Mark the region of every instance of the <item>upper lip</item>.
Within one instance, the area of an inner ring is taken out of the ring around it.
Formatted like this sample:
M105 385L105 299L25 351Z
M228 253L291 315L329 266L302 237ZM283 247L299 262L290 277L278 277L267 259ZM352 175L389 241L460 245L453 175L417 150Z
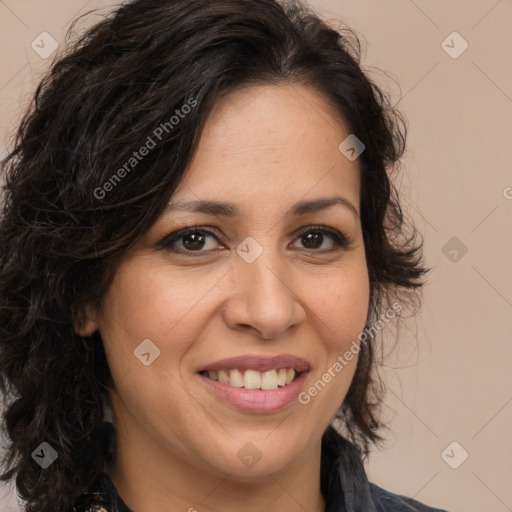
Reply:
M250 369L262 372L280 368L293 368L299 372L305 371L309 370L310 364L306 359L288 354L282 354L270 357L262 355L252 354L234 357L219 360L205 365L197 370L196 372L226 370L235 369L246 370Z

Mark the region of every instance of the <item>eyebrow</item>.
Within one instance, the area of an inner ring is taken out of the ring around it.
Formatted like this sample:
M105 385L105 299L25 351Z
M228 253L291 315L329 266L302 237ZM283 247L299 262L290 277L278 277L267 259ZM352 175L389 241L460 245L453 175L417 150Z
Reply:
M236 205L232 203L209 200L194 200L190 201L184 201L172 202L166 206L166 211L170 211L183 210L228 217L235 217L239 215L239 209ZM350 201L342 197L329 197L327 198L320 198L312 200L305 200L297 202L285 215L287 217L294 217L325 210L336 205L344 206L352 212L357 219L360 216L357 210Z

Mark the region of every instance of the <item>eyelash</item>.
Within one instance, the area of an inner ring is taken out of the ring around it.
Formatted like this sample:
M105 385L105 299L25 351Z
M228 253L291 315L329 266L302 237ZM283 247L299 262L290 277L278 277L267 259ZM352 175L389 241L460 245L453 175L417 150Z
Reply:
M195 251L187 250L178 250L171 247L174 243L187 235L195 233L200 233L204 235L210 235L216 239L220 243L215 233L210 229L195 225L175 231L164 237L158 244L161 247L168 251L189 256L201 256L217 250L199 250ZM350 246L348 239L336 230L319 225L312 225L302 230L297 234L296 239L298 239L310 232L318 232L322 234L331 237L337 247L329 249L304 249L304 251L322 253L331 253L343 249L348 249Z

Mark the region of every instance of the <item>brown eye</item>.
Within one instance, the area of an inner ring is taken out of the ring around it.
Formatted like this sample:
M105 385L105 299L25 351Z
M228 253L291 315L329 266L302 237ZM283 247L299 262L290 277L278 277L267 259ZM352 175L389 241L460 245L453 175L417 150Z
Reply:
M198 232L186 234L181 237L182 243L184 247L188 250L195 250L200 249L204 246L205 240L205 234Z
M171 252L194 256L199 256L205 253L211 252L221 248L225 248L219 241L217 236L211 230L194 227L188 228L176 231L166 236L158 245L166 250ZM301 241L302 247L295 248L316 252L329 252L349 247L347 239L336 230L322 226L312 226L298 234L297 239Z
M301 237L305 247L309 249L315 249L319 248L322 244L324 236L323 234L317 231L310 231L305 234Z
M201 230L194 228L187 228L189 229L182 230L172 233L163 239L159 245L170 251L181 253L193 252L198 253L211 251L216 249L218 244L217 238L210 230Z
M335 230L323 227L312 227L305 230L300 233L298 239L302 241L303 247L308 250L315 250L322 249L328 251L335 250L338 248L344 248L348 247L348 243L345 237ZM322 247L322 244L329 239L332 241L328 247Z

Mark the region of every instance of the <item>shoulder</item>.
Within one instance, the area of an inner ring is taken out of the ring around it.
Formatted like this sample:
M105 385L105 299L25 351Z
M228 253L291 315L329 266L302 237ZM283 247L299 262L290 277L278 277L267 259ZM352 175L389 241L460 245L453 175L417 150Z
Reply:
M369 483L370 489L377 512L448 512L445 510L431 507L421 503L411 498L393 493L384 489L373 483Z
M364 466L360 449L330 426L324 434L322 449L322 460L325 477L326 494L334 507L327 510L365 511L378 512L449 512L445 510L428 506L412 498L393 493L369 481Z

